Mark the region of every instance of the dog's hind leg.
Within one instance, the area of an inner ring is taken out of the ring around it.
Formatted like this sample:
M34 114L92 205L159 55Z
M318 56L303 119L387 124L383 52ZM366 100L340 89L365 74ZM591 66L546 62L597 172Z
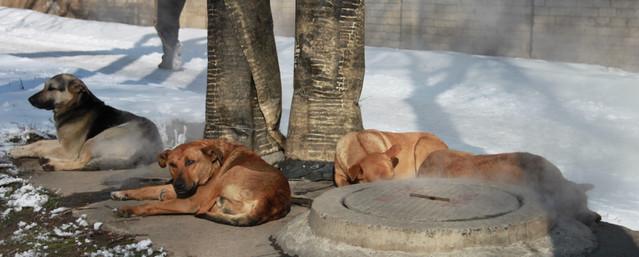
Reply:
M257 218L252 215L256 200L249 202L235 201L225 197L221 196L216 199L215 204L211 210L198 216L210 220L220 223L237 226L254 226L262 223L266 220Z
M80 152L76 158L72 158L68 159L64 158L51 158L46 162L42 165L44 170L51 171L60 171L64 170L67 171L78 170L82 170L86 169L86 166L92 158L91 150L92 144L91 140L88 140L83 146Z
M119 191L115 191L111 193L111 198L115 200L158 200L162 201L169 200L177 198L176 193L172 185L168 184L168 185L149 186L136 189Z
M42 165L43 169L47 171L66 171L83 170L90 158L79 158L71 160L65 159L50 159Z
M99 170L114 169L124 169L133 168L137 165L144 165L149 164L155 161L158 153L161 151L161 141L159 145L151 141L137 122L129 122L119 126L110 128L104 131L86 142L93 145L87 149L91 151L92 157L85 169Z

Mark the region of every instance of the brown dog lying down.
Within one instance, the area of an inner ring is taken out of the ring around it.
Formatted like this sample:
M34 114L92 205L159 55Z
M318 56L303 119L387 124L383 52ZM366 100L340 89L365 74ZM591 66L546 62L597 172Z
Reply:
M338 187L361 182L371 182L379 180L409 178L416 176L419 166L428 156L432 151L449 148L442 140L430 133L420 132L396 133L373 130L364 130L362 131L348 133L339 140L336 147L334 182Z
M432 153L422 164L419 169L418 176L445 177L468 177L505 183L525 185L538 193L547 207L564 216L573 217L585 224L590 224L601 221L601 217L596 213L588 209L586 192L594 187L589 184L576 184L564 178L558 168L543 157L528 153L507 153L487 155L473 155L469 153L450 150L440 150Z
M144 216L163 214L192 214L221 223L239 226L252 226L284 217L290 210L291 194L288 181L279 170L269 165L253 152L243 146L230 143L223 140L201 140L180 145L173 149L164 151L159 157L159 165L165 168L168 164L172 179L172 184L147 187L131 190L112 192L111 198L121 200L159 200L161 201L135 206L122 206L117 211L118 215L126 217L131 215Z

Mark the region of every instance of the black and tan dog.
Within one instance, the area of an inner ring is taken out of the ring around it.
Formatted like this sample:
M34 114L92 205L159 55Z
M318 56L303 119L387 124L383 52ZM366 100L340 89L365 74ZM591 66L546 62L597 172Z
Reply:
M138 189L112 192L112 198L118 200L159 200L159 201L141 205L120 207L116 212L121 216L144 216L164 214L192 214L221 223L239 226L253 226L283 217L290 211L291 194L288 181L279 170L268 164L248 148L221 140L201 140L180 145L171 150L164 151L159 157L159 166L164 167L168 166L172 179L172 184L145 187Z
M9 152L12 158L34 157L41 158L46 162L42 166L47 170L91 170L131 168L141 164L148 164L154 162L157 155L162 149L162 143L156 126L149 120L131 113L119 110L107 105L92 94L84 83L76 77L70 74L59 74L46 81L43 89L29 98L29 103L38 108L53 111L57 135L57 140L43 140L24 146L14 148Z

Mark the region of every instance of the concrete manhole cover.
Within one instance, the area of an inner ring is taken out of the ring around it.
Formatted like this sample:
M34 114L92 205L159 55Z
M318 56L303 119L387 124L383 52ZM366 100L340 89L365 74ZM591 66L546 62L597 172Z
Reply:
M386 184L373 187L369 187L354 192L344 197L343 202L345 207L354 211L383 218L390 218L413 222L422 222L431 221L450 222L487 219L507 214L520 208L521 204L516 195L491 187L463 184L440 184L427 187L412 185L406 185L398 186L394 184Z
M582 255L594 249L596 241L588 228L574 221L554 218L547 212L532 192L519 187L507 186L460 179L417 179L355 185L331 190L316 198L309 213L293 221L278 234L277 241L288 254L303 256L565 256Z

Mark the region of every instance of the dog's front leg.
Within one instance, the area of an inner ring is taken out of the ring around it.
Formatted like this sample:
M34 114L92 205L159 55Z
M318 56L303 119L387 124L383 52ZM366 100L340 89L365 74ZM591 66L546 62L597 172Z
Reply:
M134 206L123 206L117 209L117 215L121 217L140 216L148 216L164 214L195 214L200 206L195 200L191 198L185 199L176 199L140 205Z
M173 199L177 199L175 191L172 185L168 184L168 185L149 186L136 189L128 190L116 191L111 193L111 198L115 200L157 200L164 201Z
M9 155L13 158L23 158L27 157L46 158L62 158L67 157L63 148L61 144L56 140L41 140L28 145L20 146L15 147L9 151Z
M346 186L351 184L348 182L348 178L342 173L337 173L337 171L334 175L334 182L337 187Z

